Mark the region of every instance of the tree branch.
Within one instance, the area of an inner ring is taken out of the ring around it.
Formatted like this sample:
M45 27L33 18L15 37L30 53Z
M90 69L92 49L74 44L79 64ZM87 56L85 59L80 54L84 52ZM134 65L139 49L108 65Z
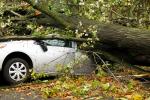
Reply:
M32 8L34 8L41 11L42 12L46 14L50 17L57 21L58 22L60 22L58 23L65 27L70 28L74 28L74 26L71 26L73 25L67 22L63 19L61 18L59 13L55 12L52 12L49 8L48 1L46 0L39 0L41 1L35 0L22 0L28 3L32 6L34 7ZM39 2L34 2L37 1Z
M82 38L76 38L61 36L56 35L42 36L29 36L25 35L27 36L5 36L0 38L0 42L14 40L41 40L54 39L67 40L81 42L85 42L89 40Z

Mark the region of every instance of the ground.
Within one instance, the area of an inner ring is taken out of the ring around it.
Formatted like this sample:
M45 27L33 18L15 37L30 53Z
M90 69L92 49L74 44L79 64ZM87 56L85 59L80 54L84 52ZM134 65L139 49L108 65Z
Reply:
M115 77L112 76L111 73L107 73L100 70L97 74L93 73L89 75L81 76L77 76L65 75L60 77L56 77L50 78L52 77L47 77L43 79L37 79L33 81L14 86L12 86L6 85L1 82L0 89L0 100L51 100L55 99L60 100L79 100L83 99L94 100L150 100L150 86L149 73L147 74L139 73L138 74L136 70L136 76L133 75L133 69L128 69L126 68L125 70L119 73L115 74ZM147 77L143 76L139 78L140 75L147 75L145 76Z

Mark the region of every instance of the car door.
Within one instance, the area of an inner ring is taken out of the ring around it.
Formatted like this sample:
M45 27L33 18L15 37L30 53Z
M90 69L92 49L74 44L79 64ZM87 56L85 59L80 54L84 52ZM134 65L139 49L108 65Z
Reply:
M41 54L40 57L40 58L42 62L39 61L39 66L41 67L38 67L40 72L42 72L50 74L57 74L57 70L58 68L66 66L67 64L73 61L74 61L75 55L75 48L73 46L73 42L71 41L63 40L55 39L52 39L48 40L43 40L43 43L46 44L47 50L45 51L42 52L44 53L38 53ZM39 52L41 52L40 50Z

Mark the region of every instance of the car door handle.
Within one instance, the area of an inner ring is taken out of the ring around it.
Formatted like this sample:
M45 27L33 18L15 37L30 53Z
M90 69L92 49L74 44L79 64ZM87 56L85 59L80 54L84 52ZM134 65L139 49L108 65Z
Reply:
M76 52L67 52L67 54L71 54Z

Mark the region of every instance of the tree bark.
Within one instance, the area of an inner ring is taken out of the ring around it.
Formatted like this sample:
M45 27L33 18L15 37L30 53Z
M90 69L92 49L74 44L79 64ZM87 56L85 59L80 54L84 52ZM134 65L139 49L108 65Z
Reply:
M131 58L134 62L134 59L137 63L146 64L150 64L150 31L146 30L134 29L112 24L104 24L100 26L99 26L97 35L100 39L102 43L110 46L112 48L109 50L113 49L115 51L119 51L126 55L128 55L128 57L133 57Z
M54 35L44 36L33 36L28 35L24 36L5 36L0 38L0 42L3 42L13 40L41 40L54 39L66 40L80 42L86 42L89 41L83 38L75 38L67 37L63 36L63 37L58 35Z

